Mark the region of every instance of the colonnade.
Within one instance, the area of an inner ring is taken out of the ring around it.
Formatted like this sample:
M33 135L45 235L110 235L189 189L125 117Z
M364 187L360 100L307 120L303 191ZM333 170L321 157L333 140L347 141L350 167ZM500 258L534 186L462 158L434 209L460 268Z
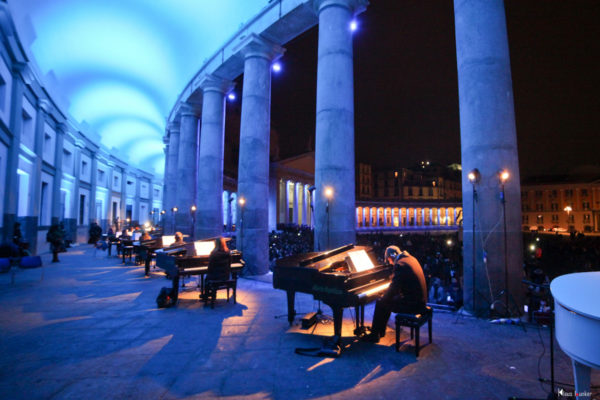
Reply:
M454 0L463 177L463 209L479 209L478 227L472 231L473 212L465 212L464 250L467 255L476 247L474 258L465 257L465 302L468 308L475 308L471 292L473 285L486 290L487 281L481 268L484 258L495 291L507 284L515 295L520 287L521 247L520 183L506 25L503 0ZM216 207L223 175L223 156L224 96L230 87L226 78L233 79L243 70L244 75L241 119L238 188L240 211L236 217L239 230L238 247L242 249L250 273L261 274L268 271L269 145L271 82L271 63L283 54L283 48L261 34L241 31L235 45L230 42L211 60L213 75L198 75L186 89L185 103L177 105L180 111L170 118L165 202L168 208L175 206L185 210L195 204L199 207L195 230L198 235L207 236L222 231L222 214ZM354 241L358 221L355 201L354 114L353 55L350 25L352 18L367 6L367 0L306 0L317 16L319 27L316 112L314 218L316 249L323 250ZM423 223L457 223L456 210L418 211L406 209L406 222ZM476 167L482 174L478 184L478 206L473 205L473 187L466 176ZM507 169L512 177L503 187L504 196L501 202L497 171ZM507 221L507 240L503 241L502 232L494 228L504 214ZM476 280L471 279L471 272L480 269ZM504 273L504 265L508 265L508 277ZM281 23L279 30L290 24ZM398 225L402 217L398 209ZM485 249L475 243L485 243Z
M305 183L289 180L279 179L277 214L277 223L286 224L292 224L309 226L313 227L313 211L311 189L311 185Z
M429 227L447 227L460 225L462 218L462 208L458 207L373 207L356 207L356 228L406 228Z

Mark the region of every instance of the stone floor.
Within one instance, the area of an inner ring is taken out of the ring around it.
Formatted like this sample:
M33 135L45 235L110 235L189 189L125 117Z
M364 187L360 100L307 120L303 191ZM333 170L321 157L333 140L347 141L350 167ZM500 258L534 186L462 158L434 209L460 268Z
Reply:
M294 355L295 347L318 347L324 337L332 333L332 324L321 324L312 331L289 326L285 318L276 318L286 312L285 293L264 282L246 279L239 280L238 305L229 304L222 298L214 309L206 308L197 301L197 293L190 287L184 292L177 308L156 309L155 299L160 288L170 284L159 271L144 279L142 268L131 264L123 266L117 258L108 258L86 246L79 246L62 255L60 264L51 264L49 257L44 257L45 268L0 275L0 399L117 399L228 398L245 397L263 399L333 398L338 399L506 399L510 396L546 398L538 380L538 358L543 351L540 336L548 347L548 332L528 325L526 333L520 326L494 325L482 320L459 318L452 314L436 313L434 320L434 343L423 348L419 359L415 358L412 343L403 331L401 353L393 350L393 328L378 346L352 340L352 313L346 309L344 326L346 349L340 359L323 359ZM556 370L559 382L572 382L569 359L559 350ZM310 295L297 295L297 310L307 312L317 308ZM540 365L543 377L549 376L547 351ZM595 370L592 383L600 385L600 374ZM370 323L371 305L367 310Z

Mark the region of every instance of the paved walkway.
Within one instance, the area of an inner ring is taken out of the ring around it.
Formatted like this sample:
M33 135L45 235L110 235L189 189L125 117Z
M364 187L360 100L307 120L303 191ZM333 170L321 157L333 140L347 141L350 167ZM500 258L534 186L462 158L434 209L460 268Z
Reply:
M436 314L434 318L434 343L423 348L419 360L415 359L412 342L407 340L399 354L393 350L393 329L379 345L354 342L350 336L345 338L348 346L340 359L323 359L294 355L295 347L318 347L324 336L331 335L332 324L319 325L314 332L288 326L286 318L274 318L286 312L285 293L264 282L245 279L239 280L238 305L227 304L222 297L213 311L197 301L198 294L190 288L184 292L177 308L157 310L154 300L160 288L171 284L158 272L144 279L143 268L129 264L124 267L117 258L95 257L90 246L79 246L62 255L60 264L51 264L49 255L44 257L43 279L41 269L16 272L13 284L11 273L0 275L0 398L5 399L151 399L237 397L288 399L314 398L357 399L504 399L511 395L546 398L538 382L538 357L543 351L538 330L530 326L525 333L519 326L497 326L481 320L460 319L450 314ZM569 359L559 351L557 374L560 381L572 382ZM309 295L297 295L298 311L312 311L316 305ZM352 332L351 312L346 310L344 331L347 336ZM541 363L542 376L549 376L547 352ZM548 330L540 332L547 346ZM600 384L599 374L594 372L593 381ZM369 324L373 306L367 308ZM409 339L404 330L402 340Z

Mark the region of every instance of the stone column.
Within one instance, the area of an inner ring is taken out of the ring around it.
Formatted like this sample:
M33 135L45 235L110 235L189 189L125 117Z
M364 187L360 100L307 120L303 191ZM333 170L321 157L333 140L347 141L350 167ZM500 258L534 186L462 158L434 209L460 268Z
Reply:
M297 225L298 223L299 225L299 212L298 191L298 183L296 182L297 183L292 182L293 194L293 212L292 214L293 218L292 222Z
M18 207L18 190L10 190L10 188L17 188L19 184L19 179L17 173L20 149L22 125L22 107L24 84L20 74L23 69L25 64L20 64L15 67L13 71L13 85L11 89L10 130L12 137L7 156L6 183L3 220L4 242L12 242L14 225L17 221Z
M245 41L241 50L245 60L244 67L242 109L240 133L240 147L238 177L238 198L245 198L245 204L238 216L239 235L241 239L241 247L249 274L263 274L269 271L268 243L268 213L269 167L271 81L271 61L283 54L283 48L253 34ZM243 226L239 223L243 211Z
M284 183L285 190L284 197L284 208L285 212L284 217L284 224L287 224L291 222L289 216L289 181L286 180Z
M171 210L175 205L177 194L177 169L179 154L180 127L179 123L171 123L169 127L169 152L167 156L168 158L168 169L165 174L165 203L162 208L167 212L163 215L165 226L165 230L171 231L173 227L173 222L171 216Z
M62 168L64 149L64 137L67 130L67 127L65 123L58 123L56 130L55 161L54 159L55 168L55 172L52 191L52 202L51 223L54 224L59 222L61 218L61 185L63 173L62 172Z
M497 295L505 286L505 260L508 270L508 289L520 309L522 302L522 245L520 195L520 180L509 51L506 27L504 4L503 0L454 0L460 118L462 169L462 192L464 216L464 250L465 304L467 309L473 310L472 249L476 245L476 289L482 293L489 293L486 276L483 266L483 252L487 252L487 268L494 296L498 299L505 300ZM476 234L487 238L484 250L479 244L482 240L472 238L472 215L473 197L472 188L467 175L473 168L478 168L481 174L481 180L477 186L478 197ZM493 229L498 221L502 221L503 207L500 197L500 184L497 173L503 169L509 170L510 177L505 186L505 193L507 246L505 259L504 233L503 224L497 229ZM478 311L486 312L487 301L475 301Z
M165 208L167 204L168 191L167 188L167 178L169 175L169 147L170 149L169 142L169 138L168 133L163 138L163 142L165 145L164 151L165 157L165 167L163 177L163 181L162 190L163 188L162 197L162 205L161 209Z
M98 169L97 166L97 153L92 151L91 156L90 184L89 203L89 226L93 222L97 222L100 216L96 215L96 190Z
M73 185L72 201L71 208L72 222L70 227L71 239L76 242L78 241L78 228L80 224L79 215L80 192L81 170L81 152L84 147L84 143L77 139L75 142L73 158L74 159L73 170L73 174L75 179Z
M127 216L126 212L127 206L127 176L128 174L126 168L122 168L121 175L122 173L121 186L121 195L120 226L121 232L127 224L126 220Z
M177 186L177 194L174 206L178 208L178 212L175 215L175 230L183 233L192 234L190 209L196 200L196 180L197 168L198 134L199 111L191 104L187 103L183 103L180 110L181 116L179 145L177 165L177 174L176 178Z
M32 253L37 253L37 237L38 229L41 224L40 218L41 198L43 147L45 134L44 130L47 115L50 111L50 103L44 99L39 99L36 114L34 137L34 151L36 156L33 162L32 173L30 179L31 196L28 214L24 219L22 229L24 234L24 238L29 242Z
M314 4L318 14L319 24L316 124L315 169L315 247L324 250L326 246L333 248L346 244L355 242L356 236L354 224L355 191L354 120L353 51L350 24L355 13L364 10L367 0L316 0ZM326 198L324 190L328 187L333 188L333 197L329 202L329 230L327 226Z
M225 96L234 87L230 81L210 76L202 85L203 95L202 114L198 168L196 204L197 208L195 234L195 240L223 235L223 176L225 115L226 111Z
M141 177L136 175L136 185L134 197L132 217L132 221L136 221L138 225L142 225L146 220L147 216L141 215Z

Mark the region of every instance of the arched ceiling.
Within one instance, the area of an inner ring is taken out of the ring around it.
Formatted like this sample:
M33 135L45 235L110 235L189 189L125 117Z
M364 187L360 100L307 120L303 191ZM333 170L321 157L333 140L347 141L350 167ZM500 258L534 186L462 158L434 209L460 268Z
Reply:
M101 143L109 148L116 147L127 162L144 170L154 170L161 175L164 169L163 137L166 117L180 92L208 58L247 21L268 4L267 0L8 0L9 5L21 40L49 87L50 94L56 98L66 100L66 110L76 122L87 125L101 137Z

